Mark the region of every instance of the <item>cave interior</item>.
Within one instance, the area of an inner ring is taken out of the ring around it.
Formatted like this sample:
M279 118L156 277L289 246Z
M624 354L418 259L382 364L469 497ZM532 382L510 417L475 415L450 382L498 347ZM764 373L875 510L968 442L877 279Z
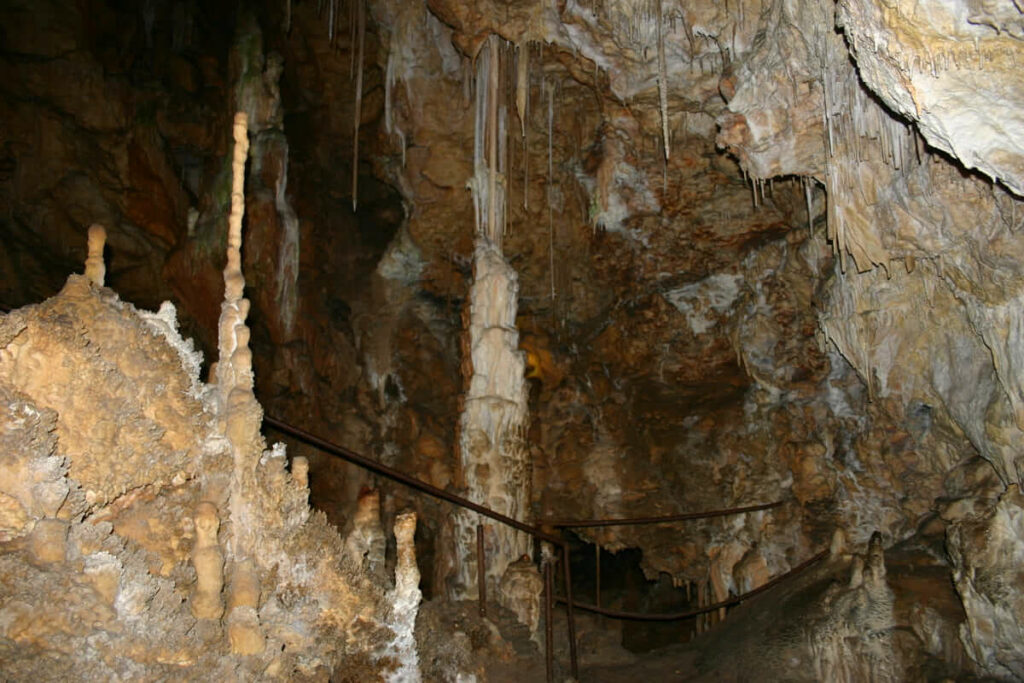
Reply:
M1019 0L720 0L6 0L0 4L0 551L0 678L12 680L617 681L1023 680L1024 674L1024 87L1024 7Z

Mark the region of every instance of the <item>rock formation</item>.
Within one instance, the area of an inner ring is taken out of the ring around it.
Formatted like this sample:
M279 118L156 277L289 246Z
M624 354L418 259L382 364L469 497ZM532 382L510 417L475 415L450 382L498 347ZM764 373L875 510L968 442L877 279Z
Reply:
M697 521L570 530L579 600L625 611L709 610L674 630L697 677L727 678L729 649L751 644L739 666L794 680L1024 676L1019 565L1024 403L1024 85L1024 9L1012 0L797 0L526 2L411 0L139 4L45 0L0 7L0 240L0 302L16 310L0 318L0 529L0 675L32 678L44 656L50 677L326 676L351 659L351 676L500 679L501 666L538 673L537 551L524 534L484 521L488 618L475 617L477 516L421 496L293 440L267 448L262 411L523 521L643 517L779 502L773 508ZM580 617L583 669L634 660L611 641L657 643L654 627ZM712 606L765 585L823 549L838 530L849 548L738 608ZM764 624L783 624L776 639L755 645ZM569 656L562 628L555 640L561 673ZM204 383L200 349L217 360ZM420 593L432 602L415 618Z
M285 680L327 678L345 659L347 667L402 671L401 680L412 680L417 671L416 650L409 637L419 601L415 555L410 541L416 515L402 516L398 531L400 554L396 591L384 595L389 583L348 560L337 531L308 507L304 481L286 476L284 448L267 448L259 431L260 410L253 394L240 266L242 187L247 146L246 117L240 113L235 126L235 179L217 385L207 385L198 378L199 356L177 331L174 307L168 303L156 314L139 311L102 286L102 230L91 229L87 277L72 275L58 296L3 316L0 373L5 451L0 467L3 596L0 641L4 676L23 680L275 678Z

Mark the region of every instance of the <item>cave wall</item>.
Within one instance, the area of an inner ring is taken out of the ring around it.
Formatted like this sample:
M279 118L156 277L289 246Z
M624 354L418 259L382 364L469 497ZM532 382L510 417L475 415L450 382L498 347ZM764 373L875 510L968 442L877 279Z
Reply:
M508 225L502 248L520 283L517 329L531 387L528 443L534 519L638 516L786 501L773 510L686 526L611 528L581 534L607 549L642 548L644 570L718 599L756 587L819 550L837 527L859 545L879 530L888 546L937 519L948 528L950 569L969 613L963 637L974 660L992 675L1019 675L1020 649L998 631L1021 609L1006 607L1003 556L1021 545L1012 524L1024 401L1021 379L1021 226L1020 11L1012 3L767 0L696 5L646 2L478 4L382 0L367 4L360 65L357 3L252 3L237 13L187 2L153 4L151 13L110 2L63 13L61 3L8 4L4 49L5 201L2 299L15 306L52 294L84 256L85 226L98 221L110 229L109 280L128 300L153 308L166 297L178 300L185 329L208 351L214 346L227 207L227 117L237 106L250 112L254 142L247 203L253 235L244 255L250 282L256 391L269 412L453 490L465 490L456 429L463 395L467 299L473 278L475 57L490 33L501 37L501 102L507 118L503 181ZM339 527L348 524L365 475L301 445L290 447L310 461L311 500ZM444 507L389 489L382 500L386 519L409 503L421 512L420 544L431 549L424 581L439 585L453 574ZM971 529L1002 528L989 542Z
M509 124L509 249L522 281L524 347L536 365L532 440L538 517L609 517L673 512L787 499L784 508L691 530L635 529L584 533L608 548L643 547L645 569L704 586L718 599L757 585L821 546L834 527L863 544L878 529L889 544L909 537L944 509L937 501L977 496L981 508L994 503L984 486L969 494L957 483L980 455L1004 485L1017 484L1017 354L1017 210L1013 103L1020 94L1008 65L1020 54L1014 9L939 2L920 11L862 3L771 2L694 8L628 3L464 7L458 3L429 2L440 23L405 6L384 4L376 13L387 48L379 63L395 75L391 142L405 167L387 166L406 197L450 196L470 174L468 116L437 127L430 115L435 95L447 101L473 86L467 60L491 31L509 41L505 101L522 125ZM431 250L460 244L449 228L469 223L466 196L459 202L417 202L407 225L429 264L445 262ZM988 654L975 660L994 673L1006 666ZM461 153L449 145L452 128L462 129Z

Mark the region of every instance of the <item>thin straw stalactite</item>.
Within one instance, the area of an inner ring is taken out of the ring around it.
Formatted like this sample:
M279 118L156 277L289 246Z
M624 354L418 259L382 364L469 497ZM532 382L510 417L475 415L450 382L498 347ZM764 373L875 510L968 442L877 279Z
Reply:
M489 239L495 244L500 246L501 234L497 220L497 184L498 162L498 100L499 66L500 53L497 37L492 35L489 42L490 60L487 86L489 90L487 120L488 164L489 168L488 181L488 215L487 230Z
M359 134L361 119L363 76L363 68L365 33L365 6L362 0L357 0L357 28L358 38L356 82L355 87L355 103L353 133L352 184L352 202L353 212L357 209Z

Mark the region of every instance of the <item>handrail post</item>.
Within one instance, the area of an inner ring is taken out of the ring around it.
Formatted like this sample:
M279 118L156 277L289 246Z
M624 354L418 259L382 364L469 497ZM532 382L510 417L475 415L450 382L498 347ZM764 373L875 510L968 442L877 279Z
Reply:
M571 571L569 563L570 554L568 541L562 541L562 548L563 570L567 602L566 606L570 656L571 672L573 678L578 680L578 666L574 619L572 590L571 581Z
M478 523L476 530L477 550L478 586L479 613L481 617L487 617L486 599L486 565L484 539L484 529L482 523Z

